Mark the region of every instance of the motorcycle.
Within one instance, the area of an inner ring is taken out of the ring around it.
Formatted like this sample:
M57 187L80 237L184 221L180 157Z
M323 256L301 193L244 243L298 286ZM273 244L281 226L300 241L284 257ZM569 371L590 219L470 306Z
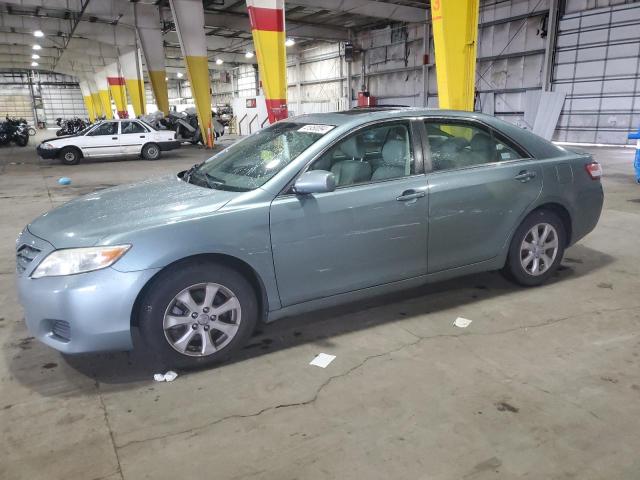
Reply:
M5 122L0 123L0 145L6 145L12 142L21 147L28 145L29 135L29 127L25 119L11 119L7 116Z
M56 136L62 136L75 135L89 126L89 123L81 119L76 117L71 119L64 120L61 118L56 118L56 124L61 128L56 131Z

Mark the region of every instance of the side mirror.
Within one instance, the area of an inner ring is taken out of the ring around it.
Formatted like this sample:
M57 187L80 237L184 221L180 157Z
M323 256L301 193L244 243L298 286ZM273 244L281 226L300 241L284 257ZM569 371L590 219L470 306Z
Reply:
M297 179L293 187L294 194L305 195L309 194L331 192L335 190L336 186L335 178L333 173L323 170L312 170L304 173Z

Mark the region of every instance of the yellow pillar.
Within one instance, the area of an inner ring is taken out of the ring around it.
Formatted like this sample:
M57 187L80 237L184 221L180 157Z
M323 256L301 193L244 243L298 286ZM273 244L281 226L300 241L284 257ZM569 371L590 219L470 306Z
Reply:
M166 79L165 57L159 10L159 6L138 2L134 3L135 21L142 52L145 58L149 78L158 110L163 112L166 117L169 113L169 108L168 91Z
M478 20L479 0L432 0L431 6L438 91L439 107L445 109L473 111L474 107L474 96L476 55L478 31Z
M106 119L113 119L113 113L110 96L108 88L107 76L106 72L103 70L96 73L94 78L98 89L98 93L103 112Z
M204 15L203 4L201 0L169 0L180 44L185 61L192 94L196 108L200 127L205 145L209 147L213 147L213 138L210 83L206 42L204 27Z
M123 76L132 106L136 117L146 114L146 100L144 92L144 85L141 74L137 48L123 48L119 58Z
M269 121L272 123L288 117L287 96L286 61L286 55L284 17L284 0L247 0L247 8L249 15L261 80L265 97Z
M106 69L107 75L107 80L110 94L113 99L116 106L116 110L119 118L128 118L127 101L126 90L124 78L121 74L117 61L115 63L108 65Z
M90 122L94 122L96 117L95 110L93 103L93 100L88 83L85 79L79 82L80 89L83 97L83 100L87 111Z
M158 110L164 113L165 117L169 115L169 108L168 89L166 77L166 70L155 71L149 70L148 73Z

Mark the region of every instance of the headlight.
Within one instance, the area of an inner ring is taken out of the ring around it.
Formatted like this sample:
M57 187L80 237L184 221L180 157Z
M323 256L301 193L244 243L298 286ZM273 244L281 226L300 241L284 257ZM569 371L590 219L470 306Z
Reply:
M120 258L130 249L131 245L119 245L117 246L106 246L68 249L56 250L51 253L40 263L31 276L33 278L38 278L50 276L62 276L87 272L105 268L113 264Z
M42 149L53 149L55 148L52 144L48 143L44 142L46 143L42 143L41 146Z

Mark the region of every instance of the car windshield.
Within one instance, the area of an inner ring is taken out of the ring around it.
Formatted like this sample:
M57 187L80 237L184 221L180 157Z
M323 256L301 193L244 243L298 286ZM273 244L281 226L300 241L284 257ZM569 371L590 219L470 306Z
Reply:
M216 189L238 191L247 191L260 187L335 126L296 123L290 122L278 122L234 144L188 172L182 177L188 182Z

